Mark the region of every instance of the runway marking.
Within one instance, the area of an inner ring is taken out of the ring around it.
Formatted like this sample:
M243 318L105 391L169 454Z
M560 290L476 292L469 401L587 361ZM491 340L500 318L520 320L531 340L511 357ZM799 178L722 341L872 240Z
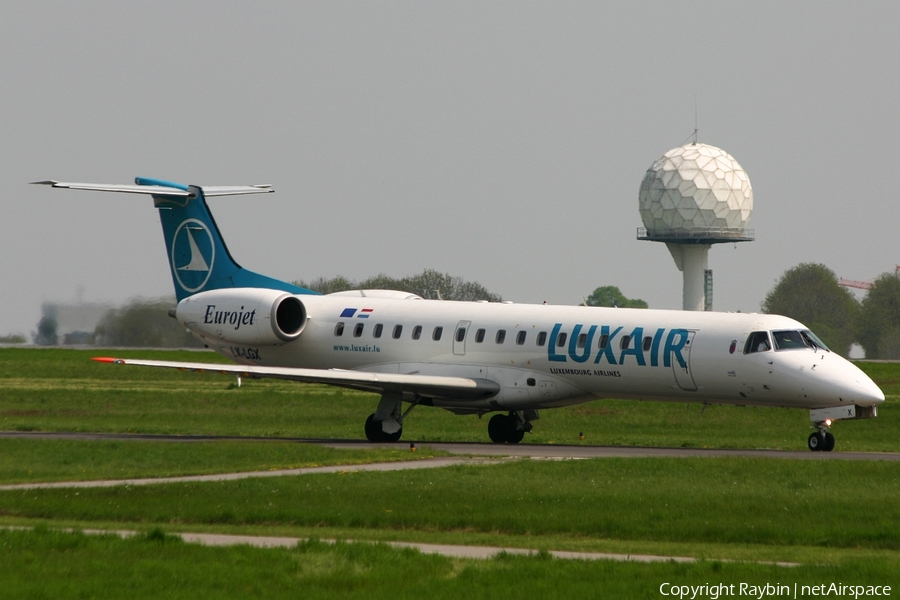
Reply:
M424 554L435 554L452 558L490 559L502 554L526 556L535 556L541 554L538 550L522 548L437 544L391 541L341 540L342 543L367 544L382 544L398 549L414 549ZM746 562L757 564L785 567L801 566L801 563L769 561L739 561L727 559L699 559L694 557L588 552L560 551L550 550L548 555L561 560L609 561L651 563L661 562L694 563L702 561L732 563ZM176 536L187 543L192 543L208 546L223 546L246 545L259 548L293 548L309 538L293 537L238 535L180 532L166 532L166 535ZM58 530L72 533L79 532L89 535L116 535L124 539L142 534L141 532L130 530L120 530L76 529L66 528ZM20 530L31 530L31 527L9 526L2 526L1 529ZM339 541L332 539L317 540L329 544L335 544Z

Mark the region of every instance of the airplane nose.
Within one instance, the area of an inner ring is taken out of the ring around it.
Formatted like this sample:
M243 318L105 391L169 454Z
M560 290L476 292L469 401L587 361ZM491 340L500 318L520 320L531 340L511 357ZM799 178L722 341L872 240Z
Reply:
M855 365L848 363L853 371L850 378L854 383L850 392L853 403L864 406L870 406L879 404L884 402L885 396L883 392L874 381Z
M837 405L854 404L860 406L875 406L884 402L885 396L883 392L874 381L853 363L833 353L821 355L812 369L818 376L816 397L822 401L833 402Z
M885 399L885 396L882 390L867 376L865 376L865 380L856 382L861 392L858 392L864 400L857 404L866 405L873 405L883 403Z

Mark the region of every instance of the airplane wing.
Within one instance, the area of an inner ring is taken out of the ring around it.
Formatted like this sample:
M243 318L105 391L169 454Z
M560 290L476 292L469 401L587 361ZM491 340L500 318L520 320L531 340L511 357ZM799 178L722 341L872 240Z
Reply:
M175 369L189 371L230 374L247 378L268 378L325 384L378 393L409 393L424 397L475 400L493 396L501 390L496 382L484 379L428 375L376 373L336 369L310 369L283 367L273 367L168 361L95 357L95 361L107 363Z

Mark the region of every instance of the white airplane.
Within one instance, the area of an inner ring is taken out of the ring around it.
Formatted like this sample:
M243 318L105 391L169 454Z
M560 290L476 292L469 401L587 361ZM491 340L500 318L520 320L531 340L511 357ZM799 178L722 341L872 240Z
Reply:
M406 291L362 290L324 295L243 269L230 257L204 197L272 192L271 186L199 187L137 177L135 185L35 182L59 188L149 194L160 213L178 304L169 314L209 347L239 363L234 365L106 358L94 359L113 363L227 373L246 378L274 378L327 384L381 394L379 404L365 422L365 436L374 443L400 440L403 422L415 406L436 406L460 415L498 412L488 423L489 437L496 443L517 443L530 431L540 409L565 406L604 398L799 408L808 409L816 430L808 438L809 450L832 451L835 441L829 430L834 420L874 418L885 395L872 380L853 364L829 350L809 329L797 321L778 315L425 300Z

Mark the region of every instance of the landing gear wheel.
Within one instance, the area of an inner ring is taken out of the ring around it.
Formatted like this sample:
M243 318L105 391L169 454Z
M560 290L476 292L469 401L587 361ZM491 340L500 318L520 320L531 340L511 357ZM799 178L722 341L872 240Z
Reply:
M826 443L826 439L824 435L820 432L813 432L808 439L808 446L809 450L814 451L822 451L824 448Z
M381 427L380 422L375 422L374 418L374 414L370 414L365 423L365 430L366 438L371 442L377 442L381 441L380 437L383 433Z
M399 441L402 435L402 426L397 432L389 434L383 431L381 421L375 421L375 414L370 414L365 423L365 433L368 441L375 443L394 442Z
M507 415L497 414L490 419L488 426L488 430L489 436L494 443L506 443L510 441L512 437L516 432L514 422Z
M835 444L835 439L832 433L825 431L818 431L811 434L808 439L808 448L812 451L833 451Z
M819 432L812 432L808 438L808 447L810 451L820 451L824 444L824 440Z
M514 414L508 415L496 414L490 420L488 426L488 432L492 441L496 443L508 443L513 444L521 442L524 437L525 431L517 428L518 422Z

